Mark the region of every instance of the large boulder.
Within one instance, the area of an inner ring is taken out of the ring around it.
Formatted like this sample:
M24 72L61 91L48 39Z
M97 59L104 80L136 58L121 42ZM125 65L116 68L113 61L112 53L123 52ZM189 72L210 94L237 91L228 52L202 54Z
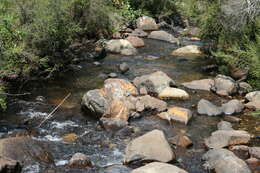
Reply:
M235 81L230 77L222 75L218 75L214 80L214 85L211 89L219 95L223 96L227 96L232 95L236 93L238 89L238 87Z
M230 115L242 112L244 108L244 106L239 100L235 99L231 100L228 102L222 105L222 110L225 115Z
M181 89L169 87L167 87L161 91L158 96L159 98L164 99L176 99L185 100L189 99L190 96L189 95L186 91Z
M225 149L212 149L214 150L210 150L205 154L203 156L203 160L205 160L206 161L204 165L204 167L208 170L213 170L217 173L251 173L251 172L247 165L244 161L240 159L233 153L232 152Z
M144 75L140 77L136 77L133 81L134 85L140 90L141 88L145 88L148 93L148 94L158 96L158 94L162 92L165 88L169 87L173 87L176 86L175 82L166 74L164 72L158 71L148 75Z
M150 132L149 132L144 135L137 138L131 141L127 146L125 152L124 163L129 163L135 161L151 161L168 162L174 159L174 155L172 150L163 132L159 130L154 130Z
M157 162L153 162L153 163L148 164L144 166L133 170L131 173L187 173L186 171L182 169L170 164Z
M197 111L199 114L211 116L217 116L222 114L222 108L220 107L218 107L207 100L203 99L201 99L198 104L197 107Z
M40 142L28 137L14 137L10 138L0 139L0 157L7 158L18 161L23 165L29 165L39 161L39 162L48 163L53 163L53 158L51 154L46 148L42 146Z
M7 158L0 157L0 172L3 173L20 173L22 171L22 167L18 161Z
M214 81L211 79L203 79L199 80L195 80L190 82L183 83L181 84L187 88L197 90L203 90L210 91L212 86L214 85Z
M164 41L172 43L176 43L179 44L179 40L173 36L174 35L168 33L165 31L154 31L152 32L151 32L149 36L148 37L148 38L153 39Z
M136 48L144 47L145 43L144 43L143 39L142 39L138 37L133 36L129 36L125 39L127 40Z
M196 45L190 45L174 50L172 53L172 55L177 56L183 56L190 55L194 55L199 56L197 55L202 55L204 54L200 51L200 47Z
M233 145L243 144L247 144L249 141L251 137L249 133L245 131L239 130L218 130L214 132L213 132L210 137L205 140L205 143L208 148L221 148Z
M253 108L257 110L260 110L260 91L253 91L255 92L251 92L249 93L245 96L248 101L249 101L246 105L246 107Z
M137 28L140 29L145 30L143 31L148 31L157 30L158 28L158 24L157 26L156 22L153 18L146 16L142 16L144 17L139 17L136 22Z
M106 48L105 46L106 51L113 53L118 53L124 55L135 55L137 52L136 48L134 48L132 44L127 40L121 39L115 39L111 40L106 43Z

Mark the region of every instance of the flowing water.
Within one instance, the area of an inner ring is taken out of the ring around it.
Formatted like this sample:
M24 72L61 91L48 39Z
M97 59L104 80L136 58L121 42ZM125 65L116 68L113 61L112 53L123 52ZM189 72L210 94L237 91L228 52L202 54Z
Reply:
M68 72L62 76L55 80L47 83L38 83L27 89L33 94L26 101L14 100L10 106L10 110L1 117L0 126L1 137L11 136L18 133L29 133L48 147L53 154L55 160L55 164L46 165L35 162L31 165L25 165L22 173L55 172L69 172L74 173L87 172L100 173L104 172L111 173L129 172L130 168L122 166L124 150L128 142L132 139L154 129L160 129L164 131L167 137L171 137L177 134L187 134L192 140L194 145L186 150L176 149L177 160L174 164L179 166L192 173L202 173L206 172L202 167L201 155L207 151L202 141L207 137L209 137L212 131L216 130L216 125L221 119L216 117L197 116L195 106L202 97L210 100L217 105L226 100L215 95L209 92L187 90L193 98L187 101L167 101L169 106L174 105L180 106L191 109L195 115L187 126L175 123L172 126L166 121L161 120L154 116L149 116L136 119L130 121L130 127L121 130L117 132L106 131L100 127L97 120L85 114L81 111L80 102L83 94L89 90L102 87L104 80L101 75L117 71L117 65L123 62L128 63L131 69L127 74L117 76L120 78L126 78L130 80L137 76L151 73L159 70L165 72L178 83L212 77L201 70L203 66L211 64L211 60L207 57L200 57L192 56L182 57L172 56L171 53L176 47L175 45L163 42L145 39L146 46L138 50L139 54L136 56L130 56L110 55L101 61L102 66L95 66L91 63L82 63L76 67L76 70ZM88 169L73 169L68 167L67 164L72 155L77 152L81 152L89 156L95 167ZM251 130L260 126L255 118L250 117L245 120L243 125L236 125L236 128L242 128L251 132L259 136L259 130ZM50 120L44 123L41 127L37 127L40 123L62 100L68 93L72 94ZM43 96L47 100L36 101L36 96ZM203 44L199 42L192 42L192 44Z

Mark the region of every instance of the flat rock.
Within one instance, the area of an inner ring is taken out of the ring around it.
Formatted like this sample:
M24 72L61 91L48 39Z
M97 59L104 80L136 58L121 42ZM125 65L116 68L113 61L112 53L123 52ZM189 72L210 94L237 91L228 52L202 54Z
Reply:
M251 137L249 133L245 131L239 130L218 130L214 132L213 132L210 137L205 140L205 143L208 148L222 148L233 145L246 144L248 143Z
M182 56L193 55L200 56L198 55L202 55L204 54L200 51L200 47L196 45L190 45L174 50L172 53L172 55L177 56Z
M247 165L244 161L240 159L233 153L232 152L225 149L212 149L214 150L210 150L205 154L203 156L203 160L205 160L206 161L204 165L204 167L208 170L213 170L217 173L251 173L251 172Z
M177 85L175 83L166 73L159 71L146 75L140 76L141 77L136 77L133 81L134 85L140 90L141 88L145 88L149 95L154 95L156 96L161 92L167 87L173 87Z
M171 107L173 108L169 108L167 112L171 120L179 122L186 124L188 124L189 121L192 117L192 113L189 109L178 107Z
M106 51L113 53L118 53L124 55L135 55L137 52L136 48L134 48L132 44L127 40L123 39L115 39L111 40L106 43L106 48L105 46Z
M231 115L235 114L240 113L243 111L244 107L244 106L239 100L235 99L232 100L227 103L222 105L222 111L223 111L225 115Z
M219 95L222 96L227 96L232 95L236 93L237 93L238 89L238 87L235 81L231 77L223 75L217 75L215 79L214 80L214 85L211 89Z
M161 99L176 99L185 100L189 99L190 96L189 95L185 90L180 89L176 88L166 87L166 88L162 90L163 91L159 93L158 97Z
M72 167L76 167L83 168L92 166L92 164L88 157L85 154L81 153L75 153L72 157L69 162L69 166Z
M224 121L222 121L218 123L217 126L218 130L235 130L232 128L232 124L228 122Z
M144 40L138 37L133 36L129 36L125 39L127 40L136 48L144 47L145 45L144 41L142 41Z
M157 162L153 162L153 163L148 164L144 166L133 170L131 173L187 173L186 171L182 169L170 164Z
M148 38L153 39L164 41L171 43L179 43L179 40L172 35L173 34L168 33L165 31L155 31L151 32L149 36L148 37Z
M181 84L187 88L197 90L203 90L210 91L212 86L214 85L214 81L211 79L203 79L199 80L195 80L190 82L183 83Z
M250 156L254 158L260 159L260 147L250 147L249 152Z
M144 17L139 17L136 22L137 28L140 29L145 30L143 31L148 31L157 30L158 28L158 24L157 26L156 22L153 18L146 16L142 16Z
M222 114L222 108L220 107L218 107L207 100L203 99L201 99L198 104L197 106L197 110L199 114L211 116L217 116Z
M172 150L163 132L159 130L154 130L150 132L149 132L144 135L137 138L131 141L127 146L125 152L124 163L129 163L135 161L151 161L168 162L174 159L174 155Z
M244 106L251 108L253 108L257 110L260 110L260 91L253 91L255 92L251 92L249 93L245 96L248 101L250 101Z

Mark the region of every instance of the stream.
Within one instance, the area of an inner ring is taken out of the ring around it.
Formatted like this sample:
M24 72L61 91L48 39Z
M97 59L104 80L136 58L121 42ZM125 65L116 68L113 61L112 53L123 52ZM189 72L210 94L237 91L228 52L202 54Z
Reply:
M194 56L180 57L171 55L172 51L177 48L175 44L168 43L155 40L145 39L145 47L138 49L138 56L108 55L105 59L101 60L101 66L96 66L88 62L84 62L76 66L76 69L68 72L56 79L47 83L41 82L33 84L33 87L24 88L32 93L25 101L19 100L14 100L11 104L9 110L1 116L0 123L0 138L17 134L29 134L49 148L54 157L55 164L40 164L36 162L30 165L25 165L23 169L23 173L62 173L66 172L71 173L79 173L83 172L96 173L107 173L108 169L115 173L127 172L132 169L122 165L125 147L130 140L154 129L159 129L164 131L167 137L171 137L177 134L185 134L191 138L193 142L193 146L187 149L176 149L177 161L172 163L192 173L206 173L202 166L201 157L207 150L203 143L205 138L209 137L212 132L216 130L216 125L221 119L221 117L216 117L200 116L196 114L196 105L201 98L207 99L218 105L227 100L226 98L220 97L210 92L202 91L195 91L185 89L192 97L185 101L167 100L168 106L180 106L192 110L194 114L192 119L187 126L174 122L172 126L166 121L153 116L147 116L132 120L130 122L131 129L124 129L117 132L106 131L100 127L98 120L87 115L82 112L80 104L82 96L89 90L102 87L104 79L102 74L107 74L113 72L118 73L118 78L122 78L132 80L137 76L139 76L157 71L163 71L179 84L199 79L212 78L214 77L203 71L202 67L212 64L212 60L208 57ZM81 169L71 168L67 166L69 159L77 152L85 153L93 163L94 167L87 169ZM259 118L255 118L244 114L238 115L243 119L243 123L234 125L235 129L243 129L256 136L259 136ZM40 123L63 99L68 93L72 94L69 98L58 110L51 119L45 122L41 127L37 127ZM118 72L117 66L125 61L130 67L130 71L123 75ZM184 45L193 44L203 45L203 43L196 41L186 41Z

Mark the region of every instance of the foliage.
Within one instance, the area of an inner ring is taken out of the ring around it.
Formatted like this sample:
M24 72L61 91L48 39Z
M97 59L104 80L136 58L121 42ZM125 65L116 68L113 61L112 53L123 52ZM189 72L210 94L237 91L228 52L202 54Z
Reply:
M0 86L0 112L2 108L2 110L6 110L7 107L6 102L6 97L7 96L3 95L4 91L4 88Z

